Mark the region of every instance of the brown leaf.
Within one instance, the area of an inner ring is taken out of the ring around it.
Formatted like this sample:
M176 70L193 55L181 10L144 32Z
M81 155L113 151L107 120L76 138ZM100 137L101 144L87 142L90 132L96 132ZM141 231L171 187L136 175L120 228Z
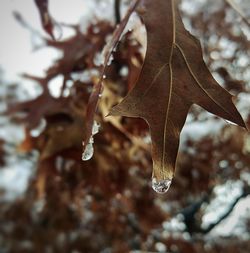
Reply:
M54 32L53 32L55 25L55 23L50 15L48 8L48 0L35 0L35 3L39 11L40 16L42 25L45 31L50 35L52 39L55 39Z
M144 119L148 123L150 128L152 141L153 177L159 180L172 179L174 172L178 150L180 133L183 127L189 110L192 104L197 104L210 112L239 125L245 128L245 123L232 102L232 96L215 81L205 64L202 57L202 50L199 41L187 31L185 29L178 11L175 1L157 0L158 1L144 0L140 9L140 14L145 24L147 32L147 50L145 60L138 80L135 86L124 99L121 103L114 107L111 111L111 115L121 115L129 117L139 117Z
M108 67L108 64L114 50L118 44L124 30L128 22L131 15L139 3L140 0L133 0L125 16L121 22L116 28L114 31L112 38L110 42L104 49L104 63L101 70L100 80L99 81L94 87L90 96L86 112L86 126L85 137L83 143L83 152L86 148L87 144L88 144L92 134L92 128L94 123L94 119L95 113L97 109L98 104L103 88L103 81L105 78L105 74Z

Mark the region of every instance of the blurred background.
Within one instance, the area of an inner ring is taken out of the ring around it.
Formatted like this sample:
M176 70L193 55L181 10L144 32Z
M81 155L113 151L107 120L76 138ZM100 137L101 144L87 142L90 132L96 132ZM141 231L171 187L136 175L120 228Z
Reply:
M49 0L49 12L54 31L55 41L42 28L40 14L34 0L9 0L1 1L0 44L0 253L41 253L76 253L88 252L117 253L130 252L203 253L226 252L239 253L250 252L250 136L247 131L208 113L198 106L192 106L183 130L175 177L167 194L161 196L151 189L152 163L150 153L150 138L147 125L142 120L117 117L105 117L111 107L119 102L133 86L140 72L146 49L146 37L145 30L136 14L132 15L123 37L114 53L106 75L103 92L96 117L97 127L90 161L82 161L82 144L86 121L85 112L90 93L99 76L103 59L102 49L110 39L115 26L126 12L130 1L100 0ZM250 0L234 0L244 14L245 20L224 0L181 0L179 6L186 28L201 41L205 60L215 79L235 97L235 104L248 125L250 125L250 26Z

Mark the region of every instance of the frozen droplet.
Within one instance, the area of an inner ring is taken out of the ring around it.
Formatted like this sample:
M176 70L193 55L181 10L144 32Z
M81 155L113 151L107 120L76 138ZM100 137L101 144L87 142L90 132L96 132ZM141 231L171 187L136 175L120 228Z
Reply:
M95 120L92 127L92 135L94 135L98 133L99 131L100 126Z
M155 192L162 194L166 193L169 189L172 181L171 179L158 180L155 178L153 178L152 181L152 187Z
M82 160L85 161L90 160L92 157L94 153L93 143L89 142L91 143L88 143L85 149L85 150L82 155Z
M93 136L97 134L99 132L100 124L98 124L95 120L92 127L92 135L89 140L89 142L86 146L84 151L82 155L82 160L85 161L89 160L93 157L94 151L94 146L93 148L94 140ZM83 144L84 146L84 141Z

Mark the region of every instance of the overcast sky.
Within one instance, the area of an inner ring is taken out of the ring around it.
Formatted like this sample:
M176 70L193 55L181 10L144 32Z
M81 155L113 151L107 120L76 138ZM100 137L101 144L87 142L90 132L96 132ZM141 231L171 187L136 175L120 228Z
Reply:
M55 50L46 48L32 53L31 37L30 32L19 24L13 17L13 11L18 11L33 28L44 34L41 28L38 12L34 4L34 0L2 0L0 3L1 14L0 21L0 32L1 36L0 47L0 67L4 70L6 79L10 81L17 80L19 74L26 72L38 75L42 75L44 70L48 67L52 60L57 56L57 52ZM50 11L53 17L60 22L71 23L77 23L84 17L88 16L91 11L93 11L93 4L97 1L93 0L50 0ZM67 32L64 31L64 36L67 36ZM104 2L108 3L109 1L102 1L102 5Z

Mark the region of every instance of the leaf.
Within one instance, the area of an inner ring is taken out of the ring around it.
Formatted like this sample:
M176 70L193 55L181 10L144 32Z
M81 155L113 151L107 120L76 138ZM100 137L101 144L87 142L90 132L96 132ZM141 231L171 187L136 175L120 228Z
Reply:
M103 89L103 82L105 78L105 74L108 67L109 60L118 44L124 30L128 22L131 15L137 6L139 4L140 0L133 0L130 5L129 9L128 9L126 14L119 25L118 24L115 30L114 30L112 38L109 44L103 49L104 57L104 62L101 71L100 79L98 83L95 85L89 98L88 104L86 112L86 128L85 135L83 143L83 151L85 151L86 147L90 140L92 133L92 128L94 123L94 119L95 113L97 109L99 100L101 96Z
M55 27L55 23L51 16L50 15L48 8L48 0L34 0L37 7L39 11L40 16L42 25L44 30L51 36L51 38L55 40L54 32L53 32Z
M121 103L111 109L110 115L120 115L130 117L139 117L144 119L148 124L150 128L152 143L153 177L157 180L167 180L173 178L177 156L179 144L180 133L183 127L189 110L192 104L197 104L210 112L239 125L245 128L245 123L232 102L232 96L215 81L205 64L202 57L202 50L199 41L187 31L185 29L174 0L157 0L153 1L149 0L145 0L141 3L140 10L140 14L145 24L147 33L147 50L143 66L139 77L137 83Z

